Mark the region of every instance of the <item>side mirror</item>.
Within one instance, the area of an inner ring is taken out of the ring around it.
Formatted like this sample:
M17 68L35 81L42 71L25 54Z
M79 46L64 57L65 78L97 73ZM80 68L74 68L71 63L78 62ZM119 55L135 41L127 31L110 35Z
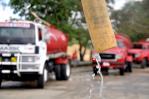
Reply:
M44 28L43 31L43 41L47 42L50 38L49 32L47 28Z
M50 38L50 37L49 33L46 33L43 38L43 39L46 43Z

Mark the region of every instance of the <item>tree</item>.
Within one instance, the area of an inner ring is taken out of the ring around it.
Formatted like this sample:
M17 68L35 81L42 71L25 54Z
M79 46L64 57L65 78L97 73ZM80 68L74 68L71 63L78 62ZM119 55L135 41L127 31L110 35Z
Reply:
M114 27L116 31L116 32L125 33L129 35L134 41L144 38L149 37L148 31L149 27L149 12L148 14L149 10L148 11L149 7L149 5L148 7L149 1L147 0L143 0L142 2L134 1L136 2L131 2L127 3L123 9L115 11L112 14L112 19L114 20L113 25L114 23Z
M0 0L0 5L5 9L6 6L8 6L6 2L3 1L5 0Z
M82 0L10 0L10 6L14 9L14 13L18 13L21 16L25 17L25 19L33 20L35 19L31 14L30 12L33 11L38 14L38 16L45 20L54 25L58 28L64 32L69 34L70 44L75 43L79 43L80 47L80 58L82 61L86 50L86 49L88 42L90 39L89 34L84 25L85 23L85 19L82 8L81 1ZM115 1L113 0L107 0L108 3L113 2Z

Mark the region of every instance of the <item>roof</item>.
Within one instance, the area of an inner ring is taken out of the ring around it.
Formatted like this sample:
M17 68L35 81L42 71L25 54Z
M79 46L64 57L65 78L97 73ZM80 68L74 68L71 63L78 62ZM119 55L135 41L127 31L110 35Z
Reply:
M19 26L20 24L33 24L43 28L42 27L46 25L41 24L41 23L38 23L33 21L28 21L28 20L6 20L6 21L0 21L0 24L1 26L6 25L7 26L6 24L8 23L16 23ZM6 24L5 24L6 23Z

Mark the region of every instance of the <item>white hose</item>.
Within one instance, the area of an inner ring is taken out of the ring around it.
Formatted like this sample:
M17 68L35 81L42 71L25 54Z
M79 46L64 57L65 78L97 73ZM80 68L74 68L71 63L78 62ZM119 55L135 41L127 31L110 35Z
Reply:
M99 87L100 90L99 95L100 99L102 99L103 88L104 82L103 76L101 72L101 66L100 65L101 59L100 55L96 53L97 54L92 55L94 56L92 57L96 59L96 64L97 62L96 68L99 70L97 72L99 75L100 87L99 85L100 89ZM91 75L93 76L93 80L95 76L95 75L96 74Z

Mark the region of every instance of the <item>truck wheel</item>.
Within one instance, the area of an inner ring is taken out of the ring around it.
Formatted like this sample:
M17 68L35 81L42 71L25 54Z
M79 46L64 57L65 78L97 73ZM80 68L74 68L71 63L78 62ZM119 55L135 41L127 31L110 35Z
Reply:
M120 68L119 71L119 72L122 77L125 73L125 72L124 68Z
M71 72L70 67L70 65L68 64L65 64L61 65L61 80L68 80L70 76L70 70Z
M146 66L149 67L149 62L146 58L147 64Z
M0 71L0 87L1 89L2 81L2 73Z
M0 89L2 84L2 79L0 79Z
M42 75L39 75L39 77L37 81L37 87L40 88L44 88L44 85L45 83L48 79L48 72L46 68L44 68L43 73Z
M131 74L132 70L132 62L127 62L126 65L127 65L125 70L126 72L130 72Z
M65 64L61 65L56 65L55 68L55 72L56 80L68 80L70 76L70 70L71 72L70 67L70 65L68 64Z
M56 80L61 80L61 66L60 65L56 65L55 68L55 74Z
M141 68L145 68L147 65L147 60L145 59L143 59L141 63Z
M45 70L44 68L44 82L46 83L48 80L48 76L49 78L48 73L47 67Z

